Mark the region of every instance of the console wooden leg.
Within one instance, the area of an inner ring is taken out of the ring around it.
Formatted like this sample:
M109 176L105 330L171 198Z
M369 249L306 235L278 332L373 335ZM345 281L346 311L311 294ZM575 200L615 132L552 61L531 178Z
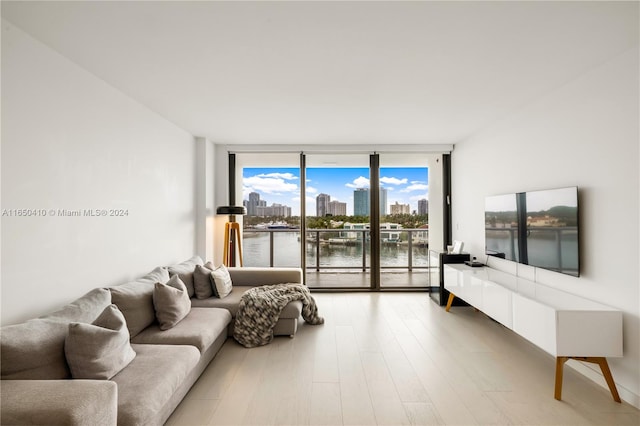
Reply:
M565 362L570 359L586 362L598 364L600 367L613 398L617 403L622 403L606 359L605 357L556 357L556 372L555 395L555 399L561 400L563 373L563 367Z
M619 395L614 381L606 359L605 357L598 357L593 360L600 366L601 370L609 388L613 398L616 402L621 403L621 400Z
M556 357L556 364L555 387L555 391L554 396L556 400L561 400L562 389L563 379L563 371L564 363L570 358L566 357Z
M452 293L450 293L448 299L447 304L445 309L447 311L445 312L449 312L453 302L455 298L455 295Z

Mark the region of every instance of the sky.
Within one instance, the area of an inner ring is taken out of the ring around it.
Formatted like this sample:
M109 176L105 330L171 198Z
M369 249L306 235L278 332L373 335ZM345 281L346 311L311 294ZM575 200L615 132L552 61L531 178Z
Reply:
M306 207L308 216L316 215L316 198L318 194L323 193L330 195L332 201L347 202L347 215L353 215L353 193L356 188L369 188L369 168L307 168L306 197L307 202ZM266 201L268 206L274 203L286 205L292 207L292 215L296 216L300 214L300 174L298 168L243 168L243 200L247 200L249 192L256 192L260 194L260 199ZM426 167L381 168L380 173L381 186L387 189L387 213L391 212L389 206L397 202L401 204L409 204L411 213L417 209L418 199L428 199L428 172Z

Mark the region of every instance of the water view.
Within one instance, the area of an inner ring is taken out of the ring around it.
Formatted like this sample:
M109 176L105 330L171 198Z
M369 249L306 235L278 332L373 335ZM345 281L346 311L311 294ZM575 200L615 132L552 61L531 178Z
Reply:
M366 267L370 266L369 250L367 246L363 257L362 240L353 245L320 243L319 247L320 251L319 264L321 268L352 269L362 269L364 260ZM298 267L300 260L300 232L273 232L273 266L280 267ZM270 232L247 232L245 229L243 241L244 265L249 266L270 266ZM406 270L409 264L409 257L408 244L381 244L381 267L386 268L402 268ZM413 246L412 251L412 267L417 268L426 268L428 264L428 249L423 246ZM316 254L317 246L315 242L306 242L307 267L311 269L316 267L318 259Z

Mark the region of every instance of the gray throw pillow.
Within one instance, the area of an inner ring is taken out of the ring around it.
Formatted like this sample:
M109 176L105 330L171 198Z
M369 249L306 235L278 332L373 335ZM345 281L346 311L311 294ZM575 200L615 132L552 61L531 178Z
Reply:
M197 299L206 299L212 297L214 294L212 286L211 277L212 268L207 268L206 266L196 265L193 275L194 287L195 295Z
M73 322L69 324L69 332L65 341L65 354L73 379L110 379L128 365L137 356L130 345L129 334L124 317L115 304L111 304L105 308L92 324Z
M154 284L143 282L131 282L110 288L113 303L116 304L125 317L131 338L135 336L155 321L155 315L152 297Z
M193 275L196 265L203 265L203 261L200 257L196 255L188 260L175 265L169 266L168 271L171 276L178 275L185 285L188 291L190 297L193 297L195 293Z
M174 275L166 284L156 283L153 294L153 299L157 321L158 320L160 330L167 330L172 328L188 315L191 309L191 301L185 285L180 279L178 275Z
M110 288L111 294L111 300L123 314L126 320L127 325L131 337L134 337L146 328L155 322L155 314L152 297L155 283L160 282L165 283L170 279L168 270L166 268L158 267L144 276L134 281L124 284L116 286Z
M227 269L223 264L218 267L211 272L211 276L213 279L215 284L216 292L219 298L224 298L231 292L232 288L232 281L229 273Z

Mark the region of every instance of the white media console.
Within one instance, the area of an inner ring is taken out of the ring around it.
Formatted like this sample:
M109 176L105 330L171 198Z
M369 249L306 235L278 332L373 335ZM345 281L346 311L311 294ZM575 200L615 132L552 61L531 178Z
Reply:
M599 365L615 401L621 402L605 357L623 357L622 312L596 302L574 295L488 267L472 267L462 264L446 264L444 268L444 286L450 293L446 311L450 310L454 297L458 297L554 356L556 360L555 398L561 400L563 368L565 362L569 359L575 359Z

